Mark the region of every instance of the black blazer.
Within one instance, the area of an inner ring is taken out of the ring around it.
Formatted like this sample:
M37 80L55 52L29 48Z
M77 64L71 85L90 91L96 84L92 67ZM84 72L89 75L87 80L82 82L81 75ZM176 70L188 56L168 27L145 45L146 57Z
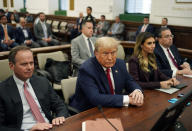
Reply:
M12 76L5 80L4 82L0 83L0 131L20 131L21 126L23 118L23 108L21 98L18 89L14 80ZM55 114L56 117L63 116L68 117L68 112L64 103L54 91L52 87L50 85L48 80L42 77L37 76L33 76L30 78L30 82L43 111L44 112L46 117L50 122L53 118L52 113L56 113Z
M25 38L24 34L21 27L17 27L19 28L16 28L16 42L19 44L23 44L25 40L33 40L33 37L31 32L27 27L26 29L28 34L28 38Z
M166 56L163 50L159 44L160 43L156 43L156 46L154 52L156 56L156 61L159 69L165 74L170 77L172 77L173 70L172 72L170 65ZM177 49L173 44L170 48L171 51L178 65L179 66L183 64L184 60L180 55Z
M145 32L149 32L153 34L154 34L154 30L153 26L149 24L145 31ZM136 36L140 33L143 26L142 24L141 26L139 26L137 31L136 32Z
M167 80L170 78L168 77L162 73L159 69L155 70L154 71L153 75L153 79L152 81L148 80L150 79L150 74L143 71L140 67L138 58L134 56L132 56L129 61L129 71L130 73L138 84L144 89L153 89L160 88L160 82L163 81Z

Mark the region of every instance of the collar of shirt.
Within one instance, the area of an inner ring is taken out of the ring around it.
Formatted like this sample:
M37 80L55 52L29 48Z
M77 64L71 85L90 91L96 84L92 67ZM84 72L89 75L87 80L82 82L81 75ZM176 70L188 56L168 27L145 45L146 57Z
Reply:
M19 88L23 87L24 83L24 81L23 81L18 78L17 77L13 72L13 78L16 83L16 85L20 85L17 87ZM27 79L26 82L29 86L29 79Z
M1 25L4 29L4 26L7 30L7 23L6 25L2 24Z
M41 24L45 24L45 21L42 22L39 18L39 20Z

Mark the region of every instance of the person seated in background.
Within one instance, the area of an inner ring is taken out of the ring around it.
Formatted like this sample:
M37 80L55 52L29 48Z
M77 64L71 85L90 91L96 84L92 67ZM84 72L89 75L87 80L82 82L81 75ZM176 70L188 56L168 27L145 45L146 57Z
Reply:
M65 122L65 117L69 117L68 111L64 103L56 93L51 86L49 81L46 78L34 75L33 76L34 67L34 63L33 54L29 47L23 46L17 46L11 50L8 57L9 61L9 66L12 71L13 69L13 75L8 78L0 84L0 130L3 131L33 131L48 130L54 125L59 125Z
M142 32L149 32L153 34L154 34L154 30L153 26L149 24L149 18L148 16L144 17L143 24L144 25L139 26L138 30L136 32L136 38L138 34Z
M120 22L120 20L119 16L116 16L115 19L115 24L114 22L107 33L109 37L110 36L111 36L116 38L120 40L123 40L123 34L122 34L124 30L125 26L124 24Z
M21 45L21 44L24 45L25 45L32 48L36 48L40 47L40 45L34 41L33 36L29 28L26 27L26 22L25 18L21 17L20 20L20 26L16 28L16 42Z
M0 29L0 45L2 50L4 51L8 51L9 49L14 47L18 45L15 41L15 31L11 26L7 24L7 17L5 15L1 15L3 16L0 16L0 22L1 20Z
M90 57L94 56L94 46L96 39L95 37L92 37L93 33L93 25L91 21L84 21L82 25L82 34L79 36L72 40L71 45L71 50L72 62L77 68L78 69L81 65L84 62Z
M0 16L5 14L5 11L2 9L0 9Z
M25 17L26 22L28 23L32 23L34 19L32 15L28 12L26 12Z
M168 28L171 30L170 27L168 27L168 18L165 17L163 18L162 19L160 28L156 28L155 34L156 40L158 39L158 35L161 28Z
M158 68L165 74L169 77L175 77L176 75L187 74L192 74L189 63L185 61L184 60L180 55L175 45L173 45L173 40L174 36L172 34L170 29L168 28L161 28L158 37L158 43L156 43L155 51L154 51L156 58Z
M129 62L129 71L131 75L140 86L144 89L149 89L166 88L170 88L170 86L175 86L179 84L179 80L178 82L175 78L171 78L171 79L162 73L161 72L157 67L157 65L154 52L155 46L155 42L154 35L148 32L141 32L137 37L133 55L130 59Z
M12 13L10 13L10 18L8 22L8 23L16 25L17 23L15 20L14 14Z
M19 23L19 18L20 18L18 13L15 9L13 12L14 18L16 23Z
M83 17L83 13L81 11L79 14L79 18L77 18L76 23L76 25L74 25L74 29L71 30L70 40L71 38L71 40L75 38L81 34L82 30Z
M92 7L90 6L89 5L86 9L87 15L88 16L84 17L83 21L91 21L93 25L93 32L95 30L96 22L95 17L92 16Z
M39 19L40 19L38 23L34 25L34 34L36 38L38 43L43 47L48 46L59 45L59 41L55 39L52 38L52 33L50 25L45 22L45 20L46 18L44 13L42 11L39 15Z
M139 85L132 78L127 71L124 61L116 58L117 54L117 48L119 44L118 41L111 37L101 37L96 41L94 55L95 53L95 57L90 58L85 62L84 62L80 68L79 73L77 80L76 89L75 93L70 104L73 108L74 107L80 111L82 111L98 106L98 105L106 107L119 107L128 106L129 104L138 106L142 106L144 98L142 91ZM126 93L123 93L123 90L126 90Z
M10 13L8 9L5 9L5 13L4 14L7 18L8 22L10 19L10 15L11 11Z
M108 30L110 27L110 23L105 20L105 15L101 15L100 20L97 25L96 28L96 35L97 37L101 37L106 35Z

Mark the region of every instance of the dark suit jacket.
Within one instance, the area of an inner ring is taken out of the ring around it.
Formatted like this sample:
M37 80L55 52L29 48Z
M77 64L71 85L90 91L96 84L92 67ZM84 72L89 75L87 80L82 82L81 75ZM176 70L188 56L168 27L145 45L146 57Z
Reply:
M44 36L43 27L41 25L40 20L38 23L34 25L34 34L37 40L42 40L42 38L46 37ZM47 35L48 37L52 37L52 35L51 28L49 24L45 23L47 28Z
M92 57L83 63L79 71L79 75L77 81L76 90L75 94L72 99L71 105L80 111L83 111L96 106L99 105L109 107L122 107L123 105L123 97L122 92L125 88L128 94L135 90L136 89L141 89L139 85L137 85L133 78L129 75L127 71L126 66L123 60L117 59L116 63L115 64L112 68L113 78L114 78L115 90L115 95L111 95L109 86L106 74L103 68L99 63L96 58L97 57Z
M15 39L15 31L11 26L7 25L7 28L8 34L11 40L14 39ZM4 30L1 24L0 25L0 41L3 40L4 40L5 35L4 34Z
M166 56L163 50L159 44L160 43L156 43L156 46L154 52L156 56L156 60L158 67L161 71L162 72L168 76L168 77L172 77L173 70L172 72L170 65ZM183 64L184 60L180 55L177 49L173 44L170 48L171 51L178 65L179 66Z
M145 32L149 32L153 34L154 34L154 30L153 26L149 24L145 31ZM139 27L136 33L136 36L140 33L143 25L139 26Z
M17 27L16 30L16 42L20 44L24 43L25 40L33 40L33 37L31 32L27 27L26 29L28 34L28 38L25 38L24 34L21 27Z
M0 130L3 131L20 131L21 126L23 117L23 108L21 98L18 89L14 80L12 76L5 80L4 82L0 83ZM39 102L43 111L50 122L53 118L52 113L56 113L56 117L63 116L67 117L68 115L67 109L66 109L65 105L59 97L54 91L52 87L50 85L48 80L42 77L37 76L33 76L30 78L30 82L33 88Z
M150 81L150 74L143 71L140 67L139 63L139 59L137 57L133 56L132 56L129 61L129 71L130 73L139 85L144 89L153 89L160 88L160 81L168 80L170 78L168 77L162 73L161 72L159 69L155 70L154 71L153 75L153 79L154 80Z

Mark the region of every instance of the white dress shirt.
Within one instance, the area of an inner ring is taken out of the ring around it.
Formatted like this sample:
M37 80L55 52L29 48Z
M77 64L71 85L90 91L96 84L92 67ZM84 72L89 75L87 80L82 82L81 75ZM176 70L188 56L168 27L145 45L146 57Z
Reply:
M91 57L92 56L90 50L88 41L88 37L86 37L82 32L82 35L85 41L87 47L89 51L89 56ZM90 40L92 47L93 51L93 53L95 48L93 43L89 37L89 41Z
M160 43L160 45L164 52L167 58L172 71L173 71L172 76L172 77L176 77L176 73L178 69L177 70L177 66L176 68L172 61L170 57L169 56L168 51L167 53L167 48L163 47ZM175 60L174 56L171 51L169 47L169 49L170 53Z
M22 101L23 107L23 118L21 128L22 130L29 131L37 122L32 113L29 105L24 94L24 86L23 88L24 82L22 81L13 74L13 78L16 83L17 87L19 91L20 96ZM49 123L49 121L46 117L40 105L33 89L31 83L30 85L29 78L26 82L28 85L27 89L30 93L38 106L41 113L46 122Z
M126 108L129 104L129 96L127 95L123 95L123 106L126 106ZM114 96L115 94L115 85L113 77L112 69L110 67L110 76L112 84L114 91ZM103 68L106 73L107 68L103 67Z

